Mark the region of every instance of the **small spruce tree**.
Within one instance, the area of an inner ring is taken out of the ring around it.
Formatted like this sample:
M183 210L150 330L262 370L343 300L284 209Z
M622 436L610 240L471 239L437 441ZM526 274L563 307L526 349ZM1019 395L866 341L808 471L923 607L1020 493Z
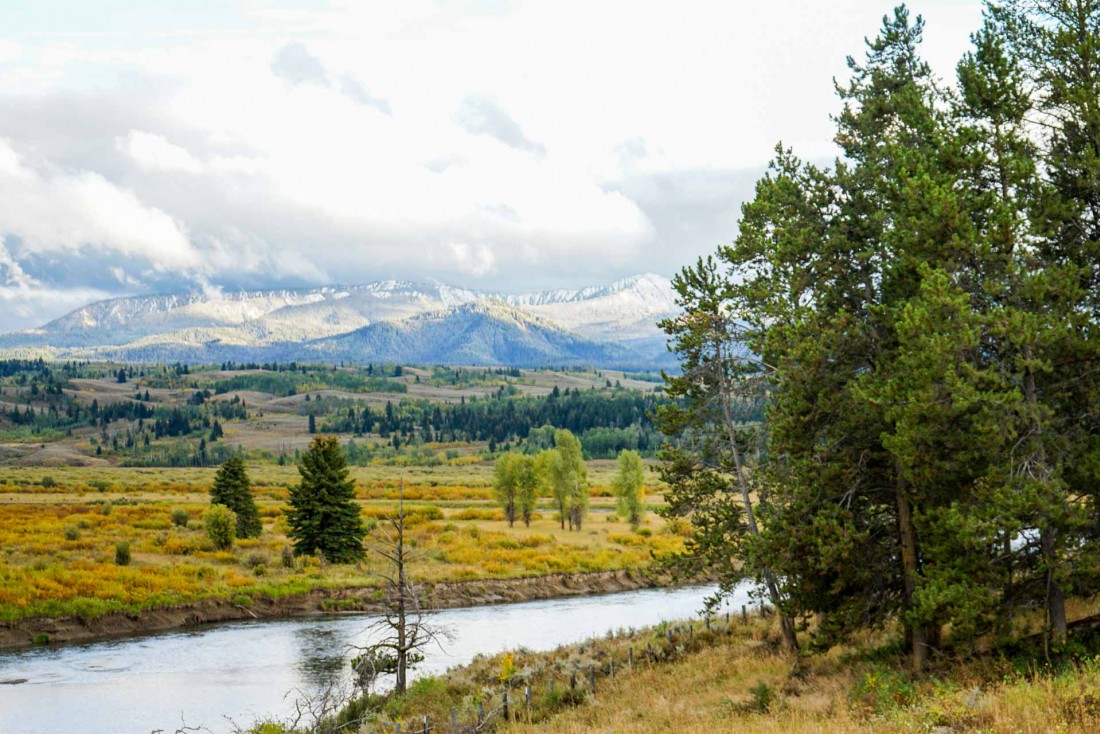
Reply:
M302 478L300 485L291 488L288 513L289 535L293 540L296 555L319 553L332 562L345 563L360 559L364 554L362 543L365 531L358 506L355 501L354 483L349 477L346 455L336 436L319 436L313 440L308 451L302 456L297 468Z
M215 475L214 484L211 490L211 503L226 506L236 514L236 537L247 538L257 537L261 534L262 526L258 511L250 487L250 482L243 459L235 455L224 462Z

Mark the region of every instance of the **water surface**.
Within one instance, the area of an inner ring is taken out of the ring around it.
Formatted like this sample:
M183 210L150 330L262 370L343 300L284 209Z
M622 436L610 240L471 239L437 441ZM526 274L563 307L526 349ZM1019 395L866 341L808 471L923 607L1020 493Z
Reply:
M144 734L160 729L169 734L184 725L205 727L216 733L232 731L234 722L243 726L265 717L291 714L295 692L315 692L336 678L347 678L352 648L369 640L368 626L378 618L364 614L213 624L186 631L0 654L0 680L27 679L27 683L0 686L0 733L11 734ZM468 661L475 655L522 647L542 651L621 628L638 627L696 616L713 587L690 587L671 590L644 590L604 595L445 610L432 615L433 621L450 630L452 638L443 649L431 648L414 676L440 671ZM745 599L730 601L739 606Z

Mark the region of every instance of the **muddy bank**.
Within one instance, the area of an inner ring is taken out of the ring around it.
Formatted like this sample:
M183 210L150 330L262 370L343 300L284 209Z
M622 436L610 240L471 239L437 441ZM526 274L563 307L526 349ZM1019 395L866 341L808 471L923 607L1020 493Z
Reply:
M86 620L77 617L33 618L0 624L0 649L26 647L45 634L51 644L87 641L119 636L164 632L207 623L259 618L266 619L329 613L382 612L377 588L367 587L350 589L319 589L306 594L275 598L255 596L247 606L227 600L203 600L135 613L113 613ZM556 574L518 578L459 581L424 585L429 608L440 609L618 592L668 585L639 571L620 570L573 574Z

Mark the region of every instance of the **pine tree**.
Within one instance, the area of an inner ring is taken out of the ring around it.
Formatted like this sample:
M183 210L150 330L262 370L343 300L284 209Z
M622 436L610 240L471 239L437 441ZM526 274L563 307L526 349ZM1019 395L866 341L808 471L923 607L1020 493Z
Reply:
M319 436L313 440L308 451L303 454L298 464L301 483L290 490L290 508L287 515L296 555L316 553L333 562L344 563L357 560L364 555L362 543L365 532L358 505L355 501L355 484L349 477L346 456L336 436Z
M224 505L236 514L236 537L241 538L259 537L262 531L262 525L254 498L251 492L249 479L243 459L237 455L226 460L216 472L211 493L211 504Z

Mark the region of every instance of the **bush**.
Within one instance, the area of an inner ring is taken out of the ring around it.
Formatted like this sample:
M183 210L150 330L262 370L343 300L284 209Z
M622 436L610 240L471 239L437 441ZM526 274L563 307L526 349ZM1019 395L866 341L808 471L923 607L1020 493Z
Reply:
M171 522L177 527L186 528L190 520L190 513L185 509L182 508L172 509L171 516Z
M70 526L65 529L64 534L65 539L69 541L74 541L79 539L80 535L78 528L74 526Z
M207 509L204 518L205 533L216 550L227 550L231 548L236 537L236 526L237 522L235 513L224 505L214 504Z
M250 569L254 569L258 567L266 565L267 561L266 555L258 551L256 551L249 554L243 561L243 565Z
M128 566L131 562L131 554L129 542L118 542L115 547L115 564L121 566Z
M40 484L44 488L51 488L56 486L56 480L51 476L47 475L42 478Z

